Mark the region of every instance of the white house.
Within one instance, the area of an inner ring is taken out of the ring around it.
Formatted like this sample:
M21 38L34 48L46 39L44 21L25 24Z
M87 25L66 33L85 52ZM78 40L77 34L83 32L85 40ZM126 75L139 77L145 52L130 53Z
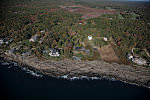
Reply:
M88 40L92 40L92 36L90 34L88 37Z
M59 49L51 48L50 49L49 55L52 56L54 56L55 57L60 55L60 53Z
M105 41L107 41L109 40L105 37L103 37L104 42Z
M112 19L111 17L110 19Z

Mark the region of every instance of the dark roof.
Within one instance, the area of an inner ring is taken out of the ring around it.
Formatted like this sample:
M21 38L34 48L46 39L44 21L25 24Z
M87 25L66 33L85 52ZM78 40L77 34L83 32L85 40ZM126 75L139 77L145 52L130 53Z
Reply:
M74 47L75 50L81 50L83 48L81 47Z
M56 54L54 53L58 52L60 53L60 50L55 48L50 48L50 52L51 50L52 54Z

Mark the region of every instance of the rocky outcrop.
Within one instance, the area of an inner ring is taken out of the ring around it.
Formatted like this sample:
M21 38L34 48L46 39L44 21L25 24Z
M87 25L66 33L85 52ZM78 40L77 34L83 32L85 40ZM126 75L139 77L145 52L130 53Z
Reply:
M115 79L137 84L144 85L148 84L148 83L150 79L150 68L147 68L139 66L135 67L127 65L121 65L116 63L112 63L110 64L106 62L102 61L94 60L96 61L75 61L67 59L62 60L58 61L42 59L35 56L31 56L23 57L19 55L10 54L6 56L2 55L0 55L7 59L15 61L21 64L25 64L40 71L45 74L52 76L58 76L69 75L69 77L76 76L86 75L87 76L107 76L115 78Z

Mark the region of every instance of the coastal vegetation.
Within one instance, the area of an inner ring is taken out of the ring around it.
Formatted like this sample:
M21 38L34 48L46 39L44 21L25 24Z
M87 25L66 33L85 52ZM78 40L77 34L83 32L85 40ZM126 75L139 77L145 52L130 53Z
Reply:
M83 0L70 0L70 2L65 0L8 0L2 1L0 12L1 12L0 19L0 39L6 43L1 43L0 48L6 51L11 50L11 53L25 54L29 55L31 53L39 57L45 57L49 59L62 59L66 58L73 59L73 55L74 56L79 59L84 60L106 60L106 62L109 57L108 63L110 61L127 64L132 64L127 57L127 53L132 53L132 48L140 48L135 50L135 54L147 60L147 66L149 66L150 57L148 55L150 52L150 25L148 24L150 21L149 17L150 12L148 11L149 5L144 2L125 2L124 4L120 2L113 2L109 3L100 1L98 2L91 0L86 0L86 2ZM51 48L59 49L60 56L53 57L49 56L49 49ZM109 47L110 51L108 50L105 55L101 53L106 50L107 47ZM109 54L112 54L116 57L110 57ZM87 38L91 35L92 39ZM140 6L138 9L135 7Z

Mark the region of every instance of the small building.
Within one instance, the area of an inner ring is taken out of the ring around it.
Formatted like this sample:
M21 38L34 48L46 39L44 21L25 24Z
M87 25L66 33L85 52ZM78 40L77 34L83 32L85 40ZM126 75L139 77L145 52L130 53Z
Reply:
M131 60L133 61L133 62L139 65L147 65L147 61L141 58L135 58Z
M88 40L92 40L92 36L90 34L88 37Z
M9 43L12 43L13 41L12 37L9 41Z
M81 51L86 52L84 53L89 54L90 52L90 50L86 49L83 47L82 47Z
M55 56L60 56L60 50L58 49L52 48L48 49L50 50L49 55L52 56L57 57Z
M133 59L133 55L130 53L128 53L127 56L128 59L131 60Z
M44 33L45 33L45 30L39 32Z
M140 65L147 65L147 61L144 59L135 55L133 56L132 54L128 53L127 56L128 59L132 61L132 62L137 64Z
M0 45L2 45L4 42L5 41L1 39L0 41Z
M73 49L75 50L74 53L86 52L84 53L88 54L91 53L89 52L91 51L83 47L75 47L74 45Z
M111 17L110 20L112 19Z
M4 42L7 44L9 44L9 41Z
M105 37L103 37L104 42L105 41L107 41L109 40Z
M44 54L48 53L48 50L44 50L42 51L43 53Z
M22 56L29 56L31 53L31 49L30 51L22 53Z
M13 52L17 49L15 48L11 48L13 49L8 50L8 54L10 54L15 53Z
M32 37L29 41L31 42L35 42L37 39L37 35L33 36Z
M79 51L83 48L81 47L75 47L74 45L73 49L77 51Z
M43 39L41 37L39 43L41 44L43 41Z
M74 56L72 57L73 59L74 60L76 61L81 60L81 57L78 57Z

